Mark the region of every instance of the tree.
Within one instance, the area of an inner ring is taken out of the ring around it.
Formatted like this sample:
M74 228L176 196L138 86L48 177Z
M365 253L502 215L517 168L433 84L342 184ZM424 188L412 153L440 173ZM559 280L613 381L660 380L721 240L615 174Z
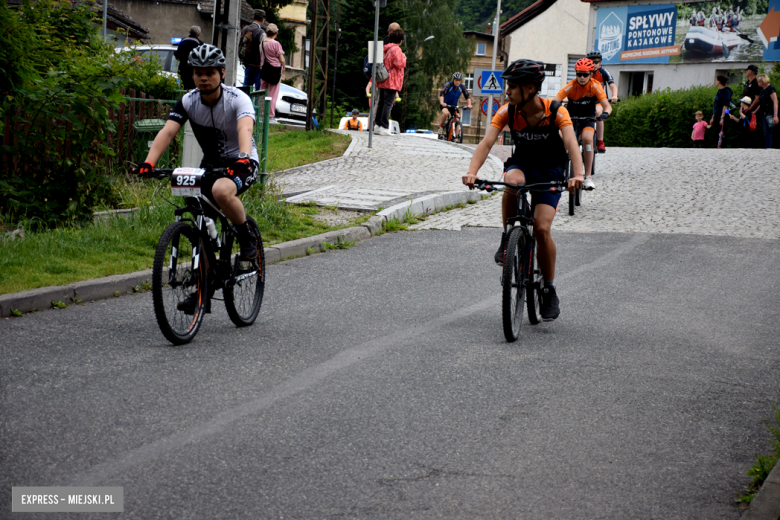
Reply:
M401 127L420 126L429 126L438 107L437 98L434 88L440 88L443 78L449 77L453 72L465 70L474 51L473 44L464 37L462 26L456 21L453 13L458 0L388 0L388 6L380 11L379 38L385 38L390 22L400 23L407 37L401 47L408 58L401 104L394 109L393 117L401 122ZM373 39L375 13L373 3L368 0L341 0L341 33L339 43L339 64L336 76L337 102L339 106L367 110L365 91L368 80L362 75L362 64L367 52L367 42ZM334 31L338 0L331 0L331 20ZM435 36L432 40L422 43L429 36Z

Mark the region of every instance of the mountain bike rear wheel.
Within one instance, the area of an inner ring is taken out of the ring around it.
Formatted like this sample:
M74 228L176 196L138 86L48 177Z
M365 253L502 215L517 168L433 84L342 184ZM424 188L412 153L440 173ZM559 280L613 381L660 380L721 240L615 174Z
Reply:
M184 222L177 222L168 226L160 238L154 260L152 278L152 294L155 313L158 324L163 334L172 344L179 345L190 342L196 335L202 322L206 303L207 273L203 252L203 244L195 229Z
M569 192L569 215L572 216L575 214L575 205L578 205L576 198L576 189L574 193ZM571 160L568 160L566 168L565 177L567 181L567 185L570 179L573 178L573 165Z
M524 269L522 255L525 244L525 238L520 227L514 227L510 232L507 242L503 266L502 287L502 318L504 334L507 341L513 342L518 339L522 317L525 288L523 281L523 275Z
M246 217L250 228L257 238L258 246L258 272L254 275L236 281L235 274L232 274L223 291L226 310L232 322L239 327L250 326L256 319L263 301L265 278L265 265L264 250L260 231L256 223L251 217ZM232 234L226 238L226 249L231 252L231 273L235 273L236 264L240 248L238 241Z

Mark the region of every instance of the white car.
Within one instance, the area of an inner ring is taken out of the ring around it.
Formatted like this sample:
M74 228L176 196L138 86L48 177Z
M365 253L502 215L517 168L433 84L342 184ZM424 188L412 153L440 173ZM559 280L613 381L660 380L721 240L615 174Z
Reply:
M279 96L277 101L275 119L280 123L305 126L306 122L306 112L308 101L308 97L306 93L294 87L281 83ZM239 63L237 67L236 85L243 85L243 81L245 76L245 68L243 64ZM313 114L317 113L315 108Z
M179 84L178 72L179 62L174 54L178 47L170 44L156 44L154 45L142 45L126 47L119 47L114 50L118 53L131 53L142 58L146 57L155 56L162 65L162 73L175 78Z

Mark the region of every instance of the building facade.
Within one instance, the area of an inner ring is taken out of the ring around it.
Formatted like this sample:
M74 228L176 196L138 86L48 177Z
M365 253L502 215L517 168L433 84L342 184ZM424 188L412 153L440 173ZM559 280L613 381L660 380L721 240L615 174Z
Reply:
M739 82L745 69L751 62L767 69L780 59L778 36L780 32L780 0L770 0L768 9L738 0L729 2L703 2L674 4L658 0L644 0L640 2L583 0L589 7L589 22L587 48L600 50L604 58L604 64L616 80L620 97L632 96L668 88L674 90L700 85L712 85L718 75L729 76L733 82Z

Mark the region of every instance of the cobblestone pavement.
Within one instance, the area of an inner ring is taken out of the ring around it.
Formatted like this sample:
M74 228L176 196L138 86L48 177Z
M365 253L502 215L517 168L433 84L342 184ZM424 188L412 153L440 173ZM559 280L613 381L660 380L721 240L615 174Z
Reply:
M657 149L612 148L596 157L595 191L584 192L582 204L572 217L568 215L568 195L563 196L553 226L556 230L583 232L638 232L695 234L778 239L780 234L780 154L777 150ZM500 227L500 194L477 204L431 216L413 229L440 229L457 230L465 226ZM509 147L494 147L493 154L505 156Z
M373 139L373 149L368 149L368 133L353 133L353 143L343 157L288 170L276 174L276 180L282 184L284 193L297 193L334 186L343 193L356 189L392 190L413 194L423 192L442 192L465 189L460 179L461 173L467 170L472 154L469 150L441 141L408 135L383 136L375 135ZM492 178L497 178L502 174L499 162L489 160L483 169ZM338 200L333 188L325 193L330 199Z

